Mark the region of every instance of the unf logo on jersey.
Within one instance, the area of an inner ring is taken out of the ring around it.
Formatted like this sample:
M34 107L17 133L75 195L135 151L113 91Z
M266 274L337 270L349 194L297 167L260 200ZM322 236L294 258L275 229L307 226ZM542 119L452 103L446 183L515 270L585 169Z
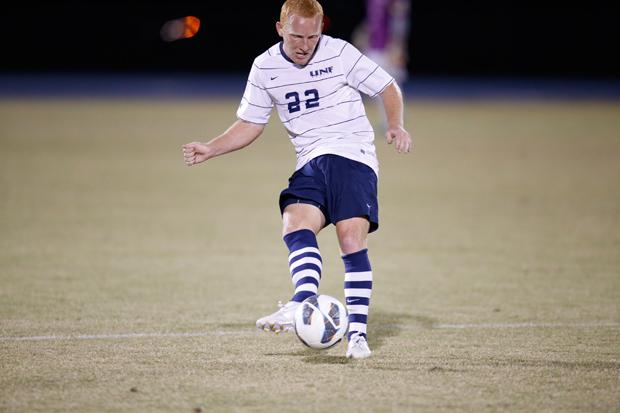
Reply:
M324 68L311 71L310 70L310 75L313 77L320 76L326 74L332 73L333 69L333 66L331 66Z

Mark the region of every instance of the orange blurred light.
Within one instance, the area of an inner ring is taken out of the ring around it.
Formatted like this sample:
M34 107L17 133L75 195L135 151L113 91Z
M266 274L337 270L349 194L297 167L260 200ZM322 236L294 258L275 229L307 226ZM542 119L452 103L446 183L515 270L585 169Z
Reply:
M196 35L200 27L200 20L194 16L186 16L184 17L171 20L164 23L161 28L160 34L163 41L170 42L177 40L190 38Z
M194 36L198 31L200 27L200 21L197 17L193 16L187 16L183 19L184 21L184 29L183 38L190 38Z

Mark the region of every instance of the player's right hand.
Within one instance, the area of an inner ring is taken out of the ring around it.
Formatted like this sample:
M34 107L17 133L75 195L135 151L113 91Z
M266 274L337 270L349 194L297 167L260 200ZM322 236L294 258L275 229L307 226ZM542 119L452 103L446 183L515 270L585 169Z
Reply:
M199 163L203 162L209 158L208 153L209 149L205 144L198 142L192 142L182 146L183 151L184 161L187 166L192 166Z
M385 135L388 144L395 142L395 148L398 153L409 153L413 146L412 140L410 135L401 125L396 127L390 127L387 131Z

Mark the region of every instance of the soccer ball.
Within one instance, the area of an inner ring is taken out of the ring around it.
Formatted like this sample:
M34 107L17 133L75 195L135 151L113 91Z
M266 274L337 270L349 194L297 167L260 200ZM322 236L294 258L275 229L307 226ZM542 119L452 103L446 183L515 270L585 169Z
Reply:
M325 349L334 345L340 341L346 333L348 326L348 315L346 307L337 299L328 295L314 295L309 297L300 304L296 310L294 318L294 331L302 343L311 348L318 349Z

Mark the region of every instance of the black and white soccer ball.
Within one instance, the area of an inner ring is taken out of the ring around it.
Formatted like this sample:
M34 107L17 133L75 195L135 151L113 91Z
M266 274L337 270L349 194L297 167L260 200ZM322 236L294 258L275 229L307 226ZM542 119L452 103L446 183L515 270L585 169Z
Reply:
M343 338L347 331L348 327L348 314L346 306L340 301L332 296L320 294L309 297L300 304L296 310L295 315L294 331L302 343L311 348L318 349L326 349L336 344Z

